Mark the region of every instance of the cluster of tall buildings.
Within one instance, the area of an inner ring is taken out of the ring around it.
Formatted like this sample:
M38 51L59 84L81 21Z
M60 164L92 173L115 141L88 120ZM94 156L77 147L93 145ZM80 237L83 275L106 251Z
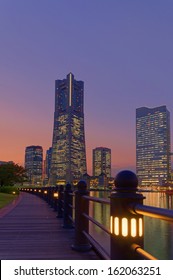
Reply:
M46 153L46 158L43 162L43 150L41 146L32 146L26 147L25 154L25 167L27 171L28 179L31 184L42 184L44 178L44 183L52 185L71 183L77 182L81 179L89 180L90 185L106 185L111 177L111 149L104 147L98 147L93 150L93 173L90 177L87 172L85 140L84 119L84 82L75 80L73 74L69 73L65 79L55 81L55 102L54 121L52 145ZM171 157L170 134L170 114L165 105L151 109L144 107L136 109L136 170L139 181L139 185L143 186L156 185L164 185L168 183L171 178Z

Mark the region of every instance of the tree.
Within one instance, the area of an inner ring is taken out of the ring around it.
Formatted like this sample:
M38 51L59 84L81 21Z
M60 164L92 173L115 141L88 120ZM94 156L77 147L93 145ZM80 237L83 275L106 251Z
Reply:
M0 186L11 186L17 183L23 183L26 179L27 178L26 174L26 170L21 166L17 164L13 163L5 163L0 165Z

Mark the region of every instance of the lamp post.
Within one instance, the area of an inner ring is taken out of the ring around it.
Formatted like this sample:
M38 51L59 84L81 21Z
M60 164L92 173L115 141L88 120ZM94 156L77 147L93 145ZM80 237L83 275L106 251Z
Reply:
M58 187L56 187L58 186L54 187L53 194L53 205L54 211L57 211L57 206L59 194L58 193Z
M143 247L143 216L138 214L134 214L132 210L134 203L143 204L144 195L136 193L138 184L138 180L136 175L132 171L125 170L118 173L115 179L115 190L111 193L110 200L111 205L110 210L110 220L111 242L111 259L120 259L124 260L135 259L140 259L138 256L131 248L134 243L138 244L141 247Z
M58 197L58 193L56 192L54 192L53 197L57 199Z
M72 193L71 184L68 183L65 187L64 194L64 208L63 223L63 227L66 228L70 229L73 228L72 213L73 212L72 209L73 200Z
M57 210L58 214L57 212L57 218L62 218L63 216L63 199L64 193L63 195L64 189L64 188L61 184L58 189L58 199Z
M77 189L75 192L75 233L74 244L72 245L72 249L74 250L83 252L88 251L91 249L91 246L84 234L84 232L88 233L89 229L89 221L84 217L84 213L88 215L89 213L89 202L83 198L83 196L87 196L89 195L89 191L87 190L87 186L85 181L79 181L77 185Z

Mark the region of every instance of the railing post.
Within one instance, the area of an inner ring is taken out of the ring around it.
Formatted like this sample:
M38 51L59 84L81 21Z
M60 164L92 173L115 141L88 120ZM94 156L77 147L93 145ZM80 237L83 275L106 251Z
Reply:
M44 187L43 195L43 199L47 202L48 193L47 188L48 187Z
M89 210L89 201L84 199L83 196L89 195L89 191L87 190L87 186L85 181L79 181L77 185L77 189L75 192L75 238L74 243L71 248L77 251L89 251L91 248L91 246L87 239L83 233L84 231L88 233L89 229L89 222L83 215L83 213L86 213L88 216Z
M60 185L58 191L58 197L57 212L58 210L57 218L62 218L63 216L63 193L64 189L62 185Z
M52 189L51 185L48 189L48 203L51 208L51 203L52 193Z
M53 188L53 207L54 211L57 211L58 205L58 186L57 186Z
M54 206L54 194L55 188L53 185L51 188L51 192L50 203L50 207L53 208Z
M48 203L49 207L51 207L52 195L52 186L49 186L48 189Z
M134 214L132 209L134 204L143 204L143 200L144 198L142 194L136 194L138 184L138 180L136 175L132 171L124 170L117 174L115 181L115 191L112 192L110 198L110 215L111 245L111 250L110 255L111 259L128 260L134 260L141 259L133 249L132 251L132 245L135 243L143 248L143 215Z
M42 191L40 187L38 189L38 196L41 197L42 195Z
M64 195L64 208L63 223L63 227L66 228L73 228L72 215L72 199L73 201L72 192L71 185L69 184L67 184L65 188Z

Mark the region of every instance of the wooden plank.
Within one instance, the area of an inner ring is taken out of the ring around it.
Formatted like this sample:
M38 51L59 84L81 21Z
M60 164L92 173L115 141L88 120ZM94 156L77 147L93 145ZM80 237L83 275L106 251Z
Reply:
M5 215L0 216L0 260L16 259L25 260L43 259L48 260L60 259L62 260L69 259L67 260L90 259L98 259L98 257L93 250L83 253L76 252L70 248L73 243L74 235L74 229L64 229L62 226L62 219L57 219L56 214L44 200L32 194L24 193L18 204Z

